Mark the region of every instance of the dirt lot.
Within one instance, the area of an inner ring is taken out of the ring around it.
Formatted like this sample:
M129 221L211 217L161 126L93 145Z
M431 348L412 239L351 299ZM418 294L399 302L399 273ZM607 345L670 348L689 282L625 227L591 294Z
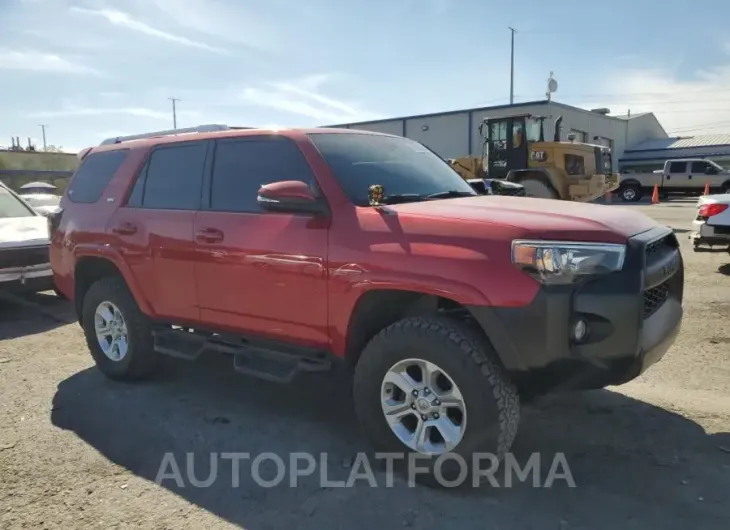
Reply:
M285 387L237 376L225 358L211 358L196 363L172 362L164 380L140 385L115 384L104 379L92 366L80 332L67 305L51 296L37 295L21 304L0 300L0 528L138 527L157 528L335 529L437 528L482 529L643 529L730 528L730 256L723 254L694 254L687 239L693 203L672 202L656 206L634 206L678 230L686 262L686 315L679 341L662 361L639 379L620 388L552 397L525 408L514 452L522 459L537 451L548 456L544 471L557 451L566 455L576 488L558 480L550 490L523 483L507 488L484 487L466 491L436 491L397 480L393 488L372 488L363 480L351 488L320 488L318 475L302 478L299 487L259 488L245 472L238 487L232 487L230 462L220 464L220 478L209 488L179 487L171 480L154 483L165 452L172 452L182 467L187 452L194 455L199 478L206 478L209 452L327 453L331 479L347 478L351 456L368 448L354 421L346 385L332 384L333 376L312 376Z

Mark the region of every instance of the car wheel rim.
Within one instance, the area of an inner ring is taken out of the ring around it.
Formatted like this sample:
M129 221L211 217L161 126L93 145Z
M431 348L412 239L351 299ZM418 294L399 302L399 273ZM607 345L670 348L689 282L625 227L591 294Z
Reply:
M395 436L407 447L419 453L429 455L438 455L452 451L462 440L466 428L467 412L463 396L451 377L436 364L419 359L406 359L393 365L386 373L381 386L381 404L385 419Z
M111 360L116 362L120 361L127 355L128 349L128 333L126 323L122 313L112 302L101 302L96 309L94 319L96 336L100 347L104 354Z
M635 198L636 194L635 190L631 189L625 189L623 193L624 198L627 200L632 200Z

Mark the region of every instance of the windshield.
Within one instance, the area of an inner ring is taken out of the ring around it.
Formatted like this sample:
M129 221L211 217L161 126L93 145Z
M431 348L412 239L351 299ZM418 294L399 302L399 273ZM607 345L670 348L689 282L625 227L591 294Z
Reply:
M314 133L309 136L333 171L335 177L350 200L358 206L367 206L369 202L369 186L374 185L382 185L385 197L404 194L425 198L429 195L453 191L465 195L477 195L470 185L440 157L421 144L411 140L399 137L351 133Z
M34 207L51 206L58 206L62 197L48 194L46 195L25 195L21 197L29 204Z
M724 168L715 162L710 160L706 161L712 166L719 171L724 171Z
M28 208L24 203L4 187L0 186L0 218L13 218L34 216L33 211Z

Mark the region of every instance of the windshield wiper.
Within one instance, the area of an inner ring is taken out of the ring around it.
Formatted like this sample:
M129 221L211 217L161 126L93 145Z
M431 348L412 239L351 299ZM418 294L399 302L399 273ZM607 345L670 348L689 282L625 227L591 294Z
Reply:
M397 204L411 202L415 202L434 199L462 197L467 196L473 196L477 194L475 193L465 191L450 190L426 195L414 193L409 193L385 195L381 200L381 204Z
M382 198L381 203L384 204L396 204L408 202L414 202L423 200L427 198L424 195L412 193L407 194L396 194L386 195Z
M431 194L426 196L425 199L451 198L461 197L472 196L476 195L476 193L468 191L449 190Z

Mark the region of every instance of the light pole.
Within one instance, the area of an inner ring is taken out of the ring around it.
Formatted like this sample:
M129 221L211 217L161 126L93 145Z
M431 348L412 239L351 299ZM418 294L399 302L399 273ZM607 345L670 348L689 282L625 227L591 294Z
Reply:
M172 102L173 122L173 129L177 129L176 107L176 102L180 100L178 98L170 97L172 98L167 98Z
M47 150L46 135L46 129L47 125L43 124L39 124L39 127L41 127L42 131L43 146L43 150L46 151Z
M511 57L510 80L510 105L514 105L514 43L516 30L510 26L511 36Z

